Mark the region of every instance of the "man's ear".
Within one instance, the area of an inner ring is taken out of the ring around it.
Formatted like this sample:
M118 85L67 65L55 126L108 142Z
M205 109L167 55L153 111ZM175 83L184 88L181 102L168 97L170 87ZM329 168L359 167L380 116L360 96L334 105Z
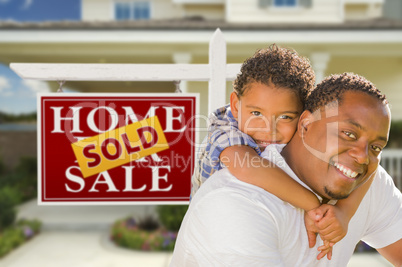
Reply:
M306 110L300 115L300 117L299 118L297 131L299 136L302 137L304 131L305 134L308 131L309 127L309 126L314 120L313 114L310 111Z
M239 108L239 98L236 92L232 92L230 96L230 105L231 111L234 117L235 118L237 119L238 118Z

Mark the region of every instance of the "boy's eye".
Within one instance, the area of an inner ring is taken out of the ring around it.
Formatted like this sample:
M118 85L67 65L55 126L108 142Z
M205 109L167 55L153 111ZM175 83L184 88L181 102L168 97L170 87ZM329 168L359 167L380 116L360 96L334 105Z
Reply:
M289 120L293 119L293 117L286 115L282 115L277 118L279 119L285 120Z
M255 116L262 116L262 114L258 111L252 111L251 113Z

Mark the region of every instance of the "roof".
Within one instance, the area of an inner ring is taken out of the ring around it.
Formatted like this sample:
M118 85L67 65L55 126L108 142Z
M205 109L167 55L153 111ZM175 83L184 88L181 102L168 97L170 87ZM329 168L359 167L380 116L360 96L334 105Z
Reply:
M310 23L273 24L261 23L232 23L221 20L207 20L197 17L192 18L180 19L152 20L134 21L63 21L31 22L0 21L0 29L15 30L206 30L219 28L223 30L259 30L275 31L298 30L402 30L402 20L380 19L357 21L346 21L340 24Z

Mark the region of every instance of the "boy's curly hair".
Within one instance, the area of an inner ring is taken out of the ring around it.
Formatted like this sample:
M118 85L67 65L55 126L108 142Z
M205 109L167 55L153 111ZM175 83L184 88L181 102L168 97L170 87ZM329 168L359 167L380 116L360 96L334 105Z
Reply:
M340 74L332 75L328 77L321 81L311 93L308 97L305 104L305 109L311 112L315 111L334 101L338 101L338 105L341 105L342 99L343 94L348 91L361 92L365 93L372 96L376 98L384 104L389 104L386 98L375 85L364 77L353 73L348 73L344 72L346 73Z
M241 70L233 84L234 90L239 97L243 96L252 82L258 82L269 86L274 85L275 87L289 89L295 92L300 98L303 105L308 94L313 88L315 81L315 74L308 59L297 54L297 52L291 49L279 47L275 44L274 44L267 48L259 50L251 57L246 60L242 65Z

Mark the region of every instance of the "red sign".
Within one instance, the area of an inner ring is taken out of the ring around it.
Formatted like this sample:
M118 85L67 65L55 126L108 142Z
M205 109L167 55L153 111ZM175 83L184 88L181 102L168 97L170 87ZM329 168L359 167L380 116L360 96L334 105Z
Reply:
M55 93L38 95L38 141L39 181L38 204L147 204L188 203L191 190L191 176L194 168L198 102L198 95L188 94L80 94Z

